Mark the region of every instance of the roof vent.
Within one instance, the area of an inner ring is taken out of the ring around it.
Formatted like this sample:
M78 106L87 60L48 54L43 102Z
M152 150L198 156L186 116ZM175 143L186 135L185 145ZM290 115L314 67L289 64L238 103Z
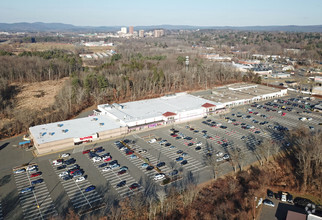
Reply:
M62 130L63 133L66 133L70 130L67 129Z
M58 127L61 127L65 124L57 124Z

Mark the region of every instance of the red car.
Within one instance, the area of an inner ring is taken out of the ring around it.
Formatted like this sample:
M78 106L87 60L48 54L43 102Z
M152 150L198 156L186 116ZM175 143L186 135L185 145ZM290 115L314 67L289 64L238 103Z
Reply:
M138 183L135 183L131 184L129 188L132 190L138 188L139 186L139 184Z
M118 172L118 175L122 175L122 174L126 173L126 170L122 170Z
M82 154L86 154L90 152L90 150L86 150L82 152Z
M76 170L72 170L70 173L70 175L74 174L76 172L80 170L78 169L74 169Z
M39 176L43 173L41 172L37 172L30 175L31 178Z
M283 116L285 116L287 114L283 112L282 115Z
M107 162L111 160L113 158L109 157L103 160L105 161L103 162Z
M174 134L170 136L174 137L177 137L179 135L176 134Z
M127 150L126 155L132 155L133 153L133 151L128 151Z

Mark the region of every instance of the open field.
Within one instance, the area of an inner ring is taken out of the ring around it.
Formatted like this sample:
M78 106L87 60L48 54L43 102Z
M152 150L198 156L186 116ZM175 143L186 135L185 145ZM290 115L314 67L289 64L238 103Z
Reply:
M61 89L63 86L65 81L68 80L68 77L58 80L47 81L32 83L15 84L15 85L20 87L21 89L16 98L17 103L16 107L18 108L16 109L43 109L48 107L52 105L55 101L55 97Z

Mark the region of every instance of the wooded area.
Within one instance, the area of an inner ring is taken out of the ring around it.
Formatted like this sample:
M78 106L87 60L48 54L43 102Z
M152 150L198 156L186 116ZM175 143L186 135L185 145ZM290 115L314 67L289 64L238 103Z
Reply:
M208 61L200 57L200 50L194 49L191 45L196 45L205 47L210 46L219 54L229 54L233 50L247 51L246 53L234 54L235 58L250 58L253 52L282 55L286 55L283 49L292 47L301 49L301 52L291 56L316 59L321 59L321 42L319 33L297 33L225 31L202 30L195 32L191 31L185 32L169 31L168 36L160 38L130 39L105 39L117 44L117 54L107 58L82 62L78 55L82 51L86 51L85 47L76 46L73 51L62 50L22 51L18 43L0 45L0 116L5 119L0 126L0 138L11 136L26 131L31 126L41 123L46 123L69 119L85 108L94 105L104 103L132 101L142 99L155 97L174 92L188 91L211 88L215 86L242 81L260 83L262 78L251 73L242 74L234 69L229 65ZM64 87L58 94L54 105L44 110L34 109L24 109L24 113L33 117L22 117L20 112L16 109L15 97L21 89L13 83L38 82L46 80L56 80L67 76L69 78ZM69 42L77 43L81 40L88 41L91 39L85 37L79 38L59 37L52 41L62 38ZM185 66L185 56L189 56L189 66ZM38 39L45 40L40 37L34 37L35 43ZM52 40L45 37L47 42Z

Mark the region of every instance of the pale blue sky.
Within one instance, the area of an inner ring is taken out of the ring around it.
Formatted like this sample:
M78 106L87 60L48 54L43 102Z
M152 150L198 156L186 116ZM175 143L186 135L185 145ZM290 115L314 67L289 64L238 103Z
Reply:
M55 22L78 25L102 26L157 25L165 24L180 25L221 26L278 25L313 25L322 24L322 1L320 0L222 0L113 0L115 1L107 0L2 0L0 10L0 23L29 22Z

